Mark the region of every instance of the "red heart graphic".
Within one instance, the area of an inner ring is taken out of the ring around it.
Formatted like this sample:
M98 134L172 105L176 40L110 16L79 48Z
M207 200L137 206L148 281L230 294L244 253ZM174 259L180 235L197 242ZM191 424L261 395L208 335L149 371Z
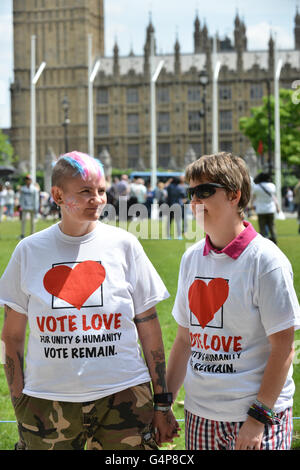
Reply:
M65 265L56 266L48 271L45 275L43 281L45 289L51 294L67 302L75 307L79 310L92 293L103 283L106 273L104 267L99 263L95 261L85 261L77 264L73 269Z
M190 309L197 319L203 329L214 317L215 313L219 310L226 300L228 296L229 290L228 282L222 278L212 279L207 285L203 280L197 279L193 282L189 289L188 296Z

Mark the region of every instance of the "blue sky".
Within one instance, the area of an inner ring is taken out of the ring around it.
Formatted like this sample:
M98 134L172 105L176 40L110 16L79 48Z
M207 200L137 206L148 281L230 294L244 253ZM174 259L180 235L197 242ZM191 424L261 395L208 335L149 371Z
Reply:
M234 18L237 11L246 24L248 41L248 49L253 50L266 49L271 29L276 35L279 48L293 48L294 44L293 30L296 8L298 4L300 12L300 0L184 0L105 0L105 54L111 56L115 39L117 39L121 55L128 55L132 47L135 54L142 54L145 40L145 31L149 21L149 14L151 10L152 20L155 29L158 52L167 53L173 51L176 33L178 36L182 52L193 52L193 24L197 10L201 23L206 22L210 35L218 33L220 37L232 36ZM10 127L10 120L9 85L13 78L13 45L12 22L12 0L0 0L0 127Z

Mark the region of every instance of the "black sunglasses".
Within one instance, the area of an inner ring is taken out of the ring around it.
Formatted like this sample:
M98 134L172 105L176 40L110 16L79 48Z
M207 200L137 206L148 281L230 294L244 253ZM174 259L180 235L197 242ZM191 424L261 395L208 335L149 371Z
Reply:
M188 199L192 200L193 196L195 195L197 199L204 199L208 198L214 194L216 193L216 189L219 188L225 188L224 186L216 183L203 183L205 184L200 184L194 187L191 187L187 188L187 195Z

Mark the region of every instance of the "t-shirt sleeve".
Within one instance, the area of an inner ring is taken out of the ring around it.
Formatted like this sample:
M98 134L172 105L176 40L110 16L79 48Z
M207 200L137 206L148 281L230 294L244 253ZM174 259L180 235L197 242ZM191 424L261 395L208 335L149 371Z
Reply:
M159 302L169 297L169 294L164 284L156 270L147 256L139 242L137 241L134 248L134 254L133 273L131 273L133 290L132 292L135 311L136 315L140 314L154 306Z
M16 311L20 313L27 314L28 301L28 297L22 289L21 272L21 267L19 258L20 252L19 248L17 247L14 252L0 280L0 305L6 305Z
M274 269L267 273L263 274L259 280L258 305L260 312L263 325L268 336L275 333L289 328L294 326L296 330L300 328L300 309L296 293L293 284L293 276L291 270L286 266L282 266Z

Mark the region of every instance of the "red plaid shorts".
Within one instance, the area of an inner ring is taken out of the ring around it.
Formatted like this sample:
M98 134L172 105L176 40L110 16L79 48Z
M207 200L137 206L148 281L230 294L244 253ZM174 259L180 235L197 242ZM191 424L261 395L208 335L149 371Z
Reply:
M185 441L187 450L234 450L236 439L243 422L225 422L209 420L195 415L185 409ZM288 408L283 412L278 414L282 424L270 426L265 426L264 434L261 447L261 450L289 450L291 446L293 427L292 408Z

